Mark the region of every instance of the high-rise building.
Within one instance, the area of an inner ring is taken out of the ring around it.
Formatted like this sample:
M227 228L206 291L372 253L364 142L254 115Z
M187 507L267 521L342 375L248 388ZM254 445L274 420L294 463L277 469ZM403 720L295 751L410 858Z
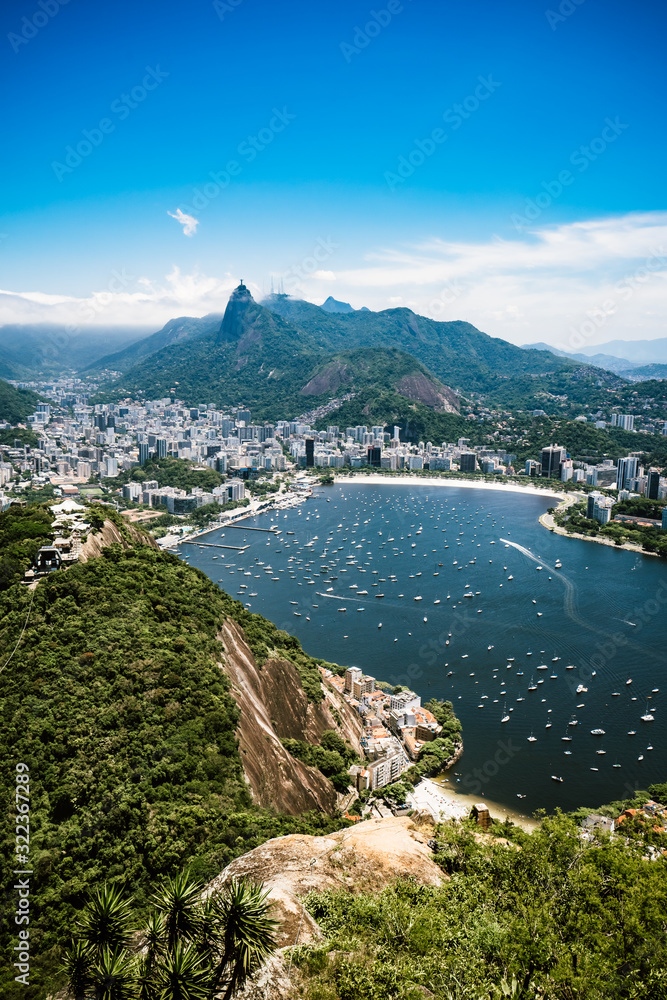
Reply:
M168 446L168 440L159 437L156 441L156 453L158 458L164 458L167 456Z
M660 480L660 474L658 470L652 469L648 471L647 480L647 485L646 494L649 499L657 500L659 496Z
M477 467L477 458L475 452L461 452L459 462L459 470L463 473L472 473L476 471Z
M243 421L247 426L250 422L251 418L251 411L247 409L239 409L237 412L237 421Z
M541 454L542 477L560 479L560 468L561 462L565 461L567 457L566 449L555 444L542 449Z
M372 446L367 449L368 465L375 467L381 467L381 459L382 449L378 446Z
M629 482L637 477L638 459L636 456L627 456L629 457L619 459L617 465L617 474L616 485L619 490L629 488Z
M150 456L149 447L148 443L141 443L138 445L139 457L139 462L141 465L145 464L148 460Z
M314 467L314 438L305 438L305 445L306 467Z

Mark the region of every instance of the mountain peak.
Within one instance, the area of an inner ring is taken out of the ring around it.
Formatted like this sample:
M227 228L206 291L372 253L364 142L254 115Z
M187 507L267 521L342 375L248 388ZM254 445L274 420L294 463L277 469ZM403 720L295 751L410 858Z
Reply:
M330 295L321 306L320 308L330 313L350 313L355 311L352 306L348 303L337 300Z
M249 289L241 280L230 296L221 325L218 338L223 341L235 341L240 339L246 327L249 313L254 306L255 313L258 309Z

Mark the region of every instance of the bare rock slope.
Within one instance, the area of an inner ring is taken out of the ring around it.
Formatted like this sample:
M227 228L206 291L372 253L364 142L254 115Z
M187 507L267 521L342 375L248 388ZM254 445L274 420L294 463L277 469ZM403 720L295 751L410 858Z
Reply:
M326 730L335 729L360 753L361 722L338 694L325 687L323 700L318 706L307 700L296 665L284 659L271 659L258 668L241 627L228 618L219 635L225 654L221 665L233 684L231 692L241 711L237 733L243 767L255 801L260 805L295 815L314 808L332 814L338 804L335 789L320 771L293 758L281 744L281 737L316 743Z
M301 900L310 890L344 889L351 892L378 891L395 881L400 875L411 876L424 885L440 885L445 877L434 861L426 842L431 829L415 823L409 816L364 821L354 827L322 837L291 835L270 840L234 861L207 888L207 895L217 891L232 878L245 876L256 882L263 882L270 891L274 917L279 920L278 946L285 947L298 943L305 943L322 936L317 923L304 909Z

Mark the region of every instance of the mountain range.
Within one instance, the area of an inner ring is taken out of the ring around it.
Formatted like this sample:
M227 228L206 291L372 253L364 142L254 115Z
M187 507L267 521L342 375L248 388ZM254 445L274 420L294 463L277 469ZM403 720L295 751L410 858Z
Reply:
M569 358L609 371L631 381L641 381L667 378L667 338L661 338L653 341L615 341L592 348L583 348L581 353L563 351L545 343L537 343L522 345L525 350L549 351L558 357ZM603 353L602 348L619 351L617 355ZM632 360L628 355L634 355L637 360Z
M465 321L437 322L403 307L376 312L365 309L353 310L344 303L328 300L325 308L282 294L273 294L258 304L243 283L232 294L221 322L215 314L199 320L187 318L172 321L152 337L97 362L92 368L124 372L106 387L105 399L176 394L188 402L250 406L255 419L294 417L355 393L358 411L371 412L365 398L390 393L394 409L402 410L401 399L445 413L458 412L462 398L477 392L498 405L541 405L542 397L570 393L585 398L592 386L606 381L616 383L612 375L546 351L528 351L487 335Z
M87 326L75 327L46 323L42 324L9 324L0 326L0 378L28 381L39 377L46 378L74 371L80 372L88 367L97 359L113 350L117 351L137 342L142 343L152 331L145 326L121 327L113 326L95 327Z

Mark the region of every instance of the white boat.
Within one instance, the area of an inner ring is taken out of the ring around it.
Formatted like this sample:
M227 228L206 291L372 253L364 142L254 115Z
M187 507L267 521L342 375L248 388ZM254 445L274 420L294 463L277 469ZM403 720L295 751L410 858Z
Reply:
M527 738L528 742L535 742L538 740L537 739L533 734L531 731L531 735Z
M596 728L591 730L591 734L593 735L600 736L605 735L605 731L601 728Z
M418 602L422 600L422 597L420 596L416 596L412 599L417 602Z
M551 777L553 781L557 782L558 783L562 783L564 779L562 778L564 777L552 775Z

